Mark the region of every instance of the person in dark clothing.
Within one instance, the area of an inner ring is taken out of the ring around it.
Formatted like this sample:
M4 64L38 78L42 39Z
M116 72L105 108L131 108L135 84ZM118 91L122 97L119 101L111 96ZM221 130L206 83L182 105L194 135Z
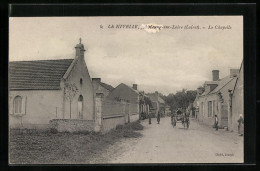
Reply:
M161 115L159 111L158 110L157 119L158 124L160 124L160 119Z
M244 121L243 116L241 113L240 116L238 120L238 132L240 136L243 136L243 127Z
M216 129L217 132L218 130L218 118L216 114L215 116L215 121L214 125Z
M151 113L149 111L148 116L149 120L149 124L151 124Z
M171 124L173 124L173 120L174 116L173 112L171 112Z

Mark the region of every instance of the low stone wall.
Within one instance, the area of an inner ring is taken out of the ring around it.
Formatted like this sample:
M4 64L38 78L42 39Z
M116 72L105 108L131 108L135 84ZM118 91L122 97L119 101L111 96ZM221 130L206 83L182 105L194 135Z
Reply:
M130 117L130 122L134 122L138 120L139 120L139 114L137 113L133 114L131 114Z
M71 132L88 131L90 132L94 131L94 120L87 120L69 119L52 119L54 120L50 120L50 128L55 129L59 132Z
M49 124L21 124L17 123L19 124L9 124L9 128L12 129L33 129L44 130L48 130L49 128Z
M117 125L124 125L126 121L126 119L124 115L118 115L114 116L109 116L103 117L102 126L102 130L103 132L107 132L111 130L116 128Z

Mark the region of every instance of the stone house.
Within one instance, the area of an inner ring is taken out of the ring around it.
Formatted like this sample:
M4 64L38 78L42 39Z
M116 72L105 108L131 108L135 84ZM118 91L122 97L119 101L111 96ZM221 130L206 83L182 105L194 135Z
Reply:
M150 98L146 95L144 91L140 91L139 94L139 109L140 117L143 119L148 118L148 114L150 113L150 106L152 106Z
M83 44L80 43L75 46L76 52L75 59L44 60L30 61L21 61L9 62L9 122L10 128L47 128L49 124L50 120L57 119L82 120L89 120L94 121L95 117L95 112L94 108L95 102L95 95L91 80L84 58L85 49Z
M194 110L194 118L197 118L199 111L199 102L197 100L197 95L196 97L193 104Z
M193 103L194 110L195 118L197 118L199 114L199 100L198 102L199 97L204 91L205 90L204 87L201 86L197 88L197 94L195 99Z
M172 108L168 105L166 105L165 108L165 116L171 116L171 109L169 108Z
M107 84L103 82L101 82L101 78L92 78L92 82L94 89L95 94L98 93L102 93L105 99L105 97L115 88L113 87L112 86Z
M190 117L195 118L195 110L193 104L194 103L190 103L187 108L186 110L189 114Z
M230 75L225 77L221 79L219 79L219 70L213 70L212 73L212 81L206 81L203 86L198 88L197 91L197 96L194 103L193 104L196 109L197 107L196 113L197 119L202 122L208 125L212 125L213 127L214 121L214 115L217 115L219 119L219 127L221 128L228 127L228 113L229 95L229 91L234 89L235 81L236 83L237 75L239 70L237 69L231 69L230 71Z
M151 109L151 113L153 117L157 117L158 112L159 110L162 114L162 116L165 116L165 105L166 105L164 100L160 97L158 91L155 91L155 93L150 93L146 95L150 98L150 99L152 103Z
M109 100L124 101L130 104L129 111L131 115L137 115L138 119L139 117L139 102L140 98L139 93L137 90L137 86L135 83L133 88L123 83L122 83L120 84L110 92L106 98Z
M230 131L238 131L238 124L237 120L239 119L239 115L242 114L244 118L244 90L244 76L243 61L242 63L239 72L237 80L236 79L235 86L233 92L230 92L230 96L231 100L230 103L229 118L230 118L228 127Z
M135 83L133 88L128 86L122 83L116 87L104 98L104 96L102 92L101 94L102 98L101 99L99 110L101 114L101 129L104 133L112 129L114 129L119 125L123 125L126 123L133 122L139 120L140 115L139 114L139 106L140 96L138 91L137 90L137 86Z

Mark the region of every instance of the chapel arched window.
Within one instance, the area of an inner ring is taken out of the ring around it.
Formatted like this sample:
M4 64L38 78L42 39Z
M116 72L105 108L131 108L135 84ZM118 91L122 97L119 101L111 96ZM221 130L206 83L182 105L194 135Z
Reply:
M16 96L14 99L14 113L19 113L17 114L22 113L22 97L20 96Z

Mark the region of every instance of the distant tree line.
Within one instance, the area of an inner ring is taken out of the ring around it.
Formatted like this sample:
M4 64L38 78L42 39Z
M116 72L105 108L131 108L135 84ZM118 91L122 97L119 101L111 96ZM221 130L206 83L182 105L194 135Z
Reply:
M168 95L167 96L163 95L160 93L159 94L163 100L167 103L166 104L170 106L171 111L174 111L178 109L179 108L185 109L191 104L189 103L193 103L196 97L197 91L195 90L191 90L187 91L186 89L182 89L181 91L177 91L174 95L174 93L171 93Z

